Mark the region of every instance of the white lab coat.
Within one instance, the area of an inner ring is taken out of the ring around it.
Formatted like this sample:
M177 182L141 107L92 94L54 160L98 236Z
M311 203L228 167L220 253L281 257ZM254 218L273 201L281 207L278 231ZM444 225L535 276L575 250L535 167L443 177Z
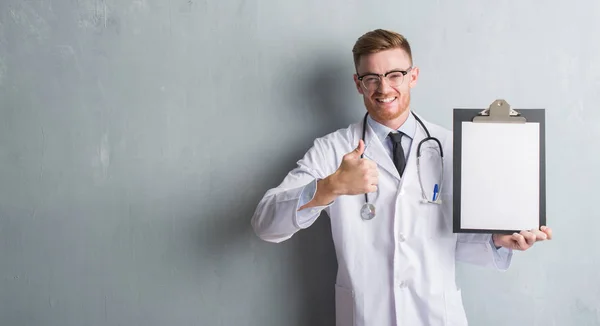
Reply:
M453 234L452 229L452 135L450 131L426 121L421 118L431 134L442 142L444 157L444 179L441 197L443 205L421 203L422 195L417 174L417 144L427 136L419 124L412 143L404 175L401 179L390 157L371 128L367 126L364 157L378 163L379 175L378 192L369 194L369 201L377 207L377 217L368 221L361 219L360 210L365 201L364 195L342 196L326 207L313 208L315 217L324 209L330 218L333 239L338 262L338 271L335 288L336 326L463 326L467 324L461 293L455 282L455 261L463 261L500 270L508 269L513 252L506 249L495 250L489 234ZM252 225L257 235L265 241L280 242L288 239L297 232L310 226L314 220L301 224L297 217L299 198L305 186L314 180L325 178L338 168L344 155L355 149L362 134L362 121L317 139L302 159L298 161L298 166L288 174L280 185L267 191L258 206L252 219ZM432 194L433 185L439 180L440 163L437 154L423 145L421 160L423 185L427 194Z

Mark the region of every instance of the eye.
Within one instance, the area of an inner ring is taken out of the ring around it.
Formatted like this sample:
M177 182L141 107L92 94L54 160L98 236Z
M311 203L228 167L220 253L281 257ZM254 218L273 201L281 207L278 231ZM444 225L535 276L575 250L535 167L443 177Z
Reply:
M404 76L403 74L398 72L395 72L388 75L388 79L391 81L400 81L402 80Z
M378 77L372 76L368 76L364 78L363 77L363 81L366 83L376 83L379 79Z

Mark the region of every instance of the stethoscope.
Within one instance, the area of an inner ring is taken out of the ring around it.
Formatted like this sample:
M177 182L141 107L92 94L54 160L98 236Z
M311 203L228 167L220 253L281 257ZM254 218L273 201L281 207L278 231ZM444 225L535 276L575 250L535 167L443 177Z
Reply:
M444 165L443 164L443 152L441 142L436 138L431 136L427 128L418 116L413 111L412 114L425 132L427 137L420 141L417 147L417 172L422 195L421 203L426 203L441 204L442 202L440 196L442 190ZM440 160L441 164L440 175L440 183L434 185L434 193L431 200L426 196L422 182L420 166L421 147L423 143L428 141L432 141L436 142L439 149ZM361 217L365 220L370 220L374 218L376 214L375 211L375 206L369 202L367 193L365 193L365 203L361 209ZM366 113L364 118L362 134L362 140L365 141L368 112ZM364 157L364 153L361 156L362 159Z

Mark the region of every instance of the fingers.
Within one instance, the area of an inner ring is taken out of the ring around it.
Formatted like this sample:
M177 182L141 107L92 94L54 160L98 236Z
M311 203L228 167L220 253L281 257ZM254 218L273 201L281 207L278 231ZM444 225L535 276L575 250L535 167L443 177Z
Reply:
M530 231L524 230L520 232L522 233L521 234L524 238L528 246L532 246L536 241L536 235Z
M368 159L362 159L359 165L361 170L361 174L370 181L375 184L377 183L379 175L379 172L377 168L377 164L375 162Z
M379 181L378 171L373 172L371 171L369 172L367 172L364 176L364 181L366 185L377 185Z
M364 141L360 139L356 148L344 155L341 165L338 169L340 182L344 184L344 193L349 194L361 194L375 192L378 190L377 184L378 186L379 173L377 164L373 161L366 158L359 158L364 153L365 149Z
M368 159L362 159L361 163L363 168L367 171L365 172L367 175L378 176L379 174L377 167L377 165L375 162Z
M552 232L551 228L550 228L546 226L543 226L539 229L546 234L548 240L551 240L552 238Z
M543 241L547 239L547 234L539 230L534 230L536 229L529 231L536 236L536 241Z
M363 158L364 159L361 159L360 164L364 167L370 169L376 169L377 167L377 163L367 158Z
M376 180L379 176L379 171L376 169L372 169L374 170L369 170L367 173L368 176L374 178L376 178Z
M379 172L375 163L371 161L369 162L373 164L372 165L367 172L367 175L369 179L370 183L373 187L375 189L370 192L374 192L377 191L377 187L379 179Z
M363 184L367 186L370 185L377 185L378 183L378 177L376 176L368 175L364 175L363 178Z
M511 237L511 241L515 242L515 247L521 250L525 250L533 246L535 242L540 241L551 239L552 235L552 230L546 226L542 226L539 231L535 229L531 230L524 230L519 233L513 233Z
M367 193L372 192L376 192L378 183L379 173L377 169L377 165L372 161L366 159L362 159L359 165L360 167L360 174L362 178L362 191Z
M513 240L517 243L517 247L522 250L524 250L528 248L529 246L525 238L522 234L518 233L514 233L512 237Z

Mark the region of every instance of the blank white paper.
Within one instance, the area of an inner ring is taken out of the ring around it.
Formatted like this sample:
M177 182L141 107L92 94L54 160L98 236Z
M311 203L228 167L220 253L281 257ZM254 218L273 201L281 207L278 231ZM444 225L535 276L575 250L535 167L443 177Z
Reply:
M512 123L484 123L462 122L461 176L461 227L469 229L514 230L525 230L539 227L540 155L539 123L516 124Z

